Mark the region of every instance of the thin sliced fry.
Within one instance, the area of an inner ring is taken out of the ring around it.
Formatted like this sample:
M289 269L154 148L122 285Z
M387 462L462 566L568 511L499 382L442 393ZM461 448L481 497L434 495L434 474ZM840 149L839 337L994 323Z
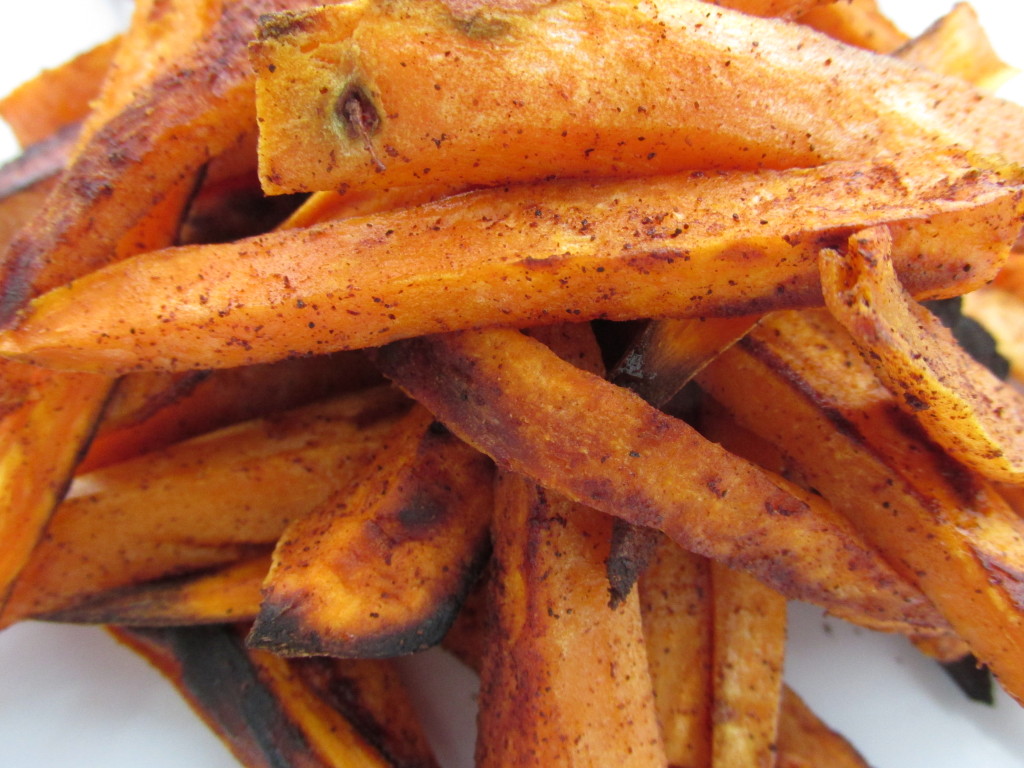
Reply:
M714 697L712 670L714 662L712 637L714 616L711 594L710 563L704 558L685 551L667 539L661 536L650 565L639 579L639 594L647 654L666 754L670 766L711 766L712 713Z
M957 460L988 478L1013 483L1024 483L1024 396L1002 381L962 349L940 320L911 299L898 280L891 259L891 238L885 227L854 234L844 255L829 249L823 250L820 262L825 300L831 314L847 329L881 381L896 395L896 402Z
M783 690L782 710L779 722L777 768L870 768L862 757L846 739L823 723L793 690L786 685Z
M776 737L779 724L786 631L786 600L777 592L747 575L713 562L711 569L713 607L714 709L712 723L712 764L717 768L746 768L750 766L770 766L775 762Z
M989 280L1003 263L1019 227L1022 185L1016 169L993 167L980 158L926 153L783 172L701 174L594 184L560 182L472 193L422 206L256 237L231 244L185 247L146 254L93 273L33 301L17 328L0 336L0 352L51 365L121 373L140 368L224 367L386 343L397 338L488 325L539 325L567 319L736 316L778 308L822 305L817 260L821 247L843 243L854 230L892 222L901 276L915 294L930 298L960 294Z

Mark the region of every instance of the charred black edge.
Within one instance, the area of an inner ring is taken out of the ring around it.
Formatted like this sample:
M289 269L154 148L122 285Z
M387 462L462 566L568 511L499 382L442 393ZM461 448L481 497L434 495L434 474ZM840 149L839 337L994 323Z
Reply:
M261 678L245 649L241 633L231 626L178 628L121 628L117 631L146 656L170 655L176 663L177 669L160 669L182 692L200 715L247 765L286 768L303 764L314 753L308 741Z
M252 557L267 556L273 548L254 546L252 553L243 553L239 560L188 574L163 578L104 591L77 604L31 617L37 620L52 622L83 624L111 624L136 627L171 627L253 620L255 616L241 615L202 617L193 613L171 612L181 607L181 591L201 580L236 565Z
M261 610L247 639L248 647L269 651L284 656L314 656L327 655L340 658L388 658L420 652L440 644L454 622L465 599L478 580L490 556L489 531L485 529L474 546L473 556L462 570L454 589L434 602L432 611L388 631L347 638L328 638L308 628L301 614L301 599L265 597Z
M606 562L606 571L609 584L609 608L616 609L628 598L630 593L650 563L661 536L660 532L652 528L634 525L619 518L614 518L609 556Z
M972 654L968 654L955 661L940 663L941 667L968 698L974 701L992 706L994 702L993 680L990 670L979 662Z

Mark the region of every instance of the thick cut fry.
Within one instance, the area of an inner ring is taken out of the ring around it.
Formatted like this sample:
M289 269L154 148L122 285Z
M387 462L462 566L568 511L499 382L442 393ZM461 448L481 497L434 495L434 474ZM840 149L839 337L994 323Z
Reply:
M109 624L123 626L184 626L238 622L251 622L258 614L261 598L261 587L271 564L270 550L265 553L194 575L164 579L132 585L97 595L80 604L35 617L42 620L70 623Z
M992 47L990 40L979 22L976 12L968 3L960 2L955 5L952 11L935 22L930 28L895 52L902 60L918 64L936 72L960 78L987 91L994 91L1018 72L1002 61Z
M714 562L711 567L713 606L714 709L712 723L712 765L716 768L772 768L775 761L786 631L786 601L779 593L746 575Z
M246 768L352 768L438 768L393 662L382 660L347 661L323 659L282 660L264 652L245 650L242 630L232 626L151 629L113 629L115 637L148 660L175 685L204 720Z
M418 207L261 236L232 244L186 247L147 254L93 273L32 302L18 329L0 336L0 352L58 366L121 372L144 367L223 367L383 343L420 334L493 324L538 325L567 319L742 315L780 307L821 306L817 253L867 226L894 221L900 275L915 294L931 298L962 293L993 277L1017 233L1022 187L1015 171L975 166L960 154L914 154L866 163L838 163L816 169L781 172L699 174L593 184L559 182L502 190L486 190Z
M728 407L742 425L780 446L805 480L851 520L900 572L928 595L981 662L987 664L1011 695L1024 698L1024 618L1019 575L1024 572L1024 524L983 480L948 459L897 406L894 397L878 382L843 329L822 313L789 312L765 318L747 337L722 354L697 377L701 385Z
M28 298L128 254L117 244L160 204L171 208L158 218L162 237L176 231L180 210L201 168L211 158L230 148L246 133L255 130L253 110L253 75L246 60L246 43L256 18L265 11L286 9L300 0L231 0L223 3L197 0L186 7L207 8L186 20L172 47L187 53L164 62L157 56L151 62L160 68L137 93L130 90L135 83L128 77L130 102L123 105L124 87L114 95L118 109L106 112L101 125L88 125L73 162L42 209L5 251L0 272L0 322L8 322ZM203 35L193 46L187 41L189 31ZM157 16L169 6L165 3L150 4Z
M248 556L275 542L288 523L313 509L340 485L346 485L364 466L394 422L408 407L407 401L388 387L384 387L231 427L79 478L81 492L68 498L58 509L19 580L0 619L5 624L38 613L48 613L113 588L210 567ZM51 437L46 448L61 444ZM46 436L39 430L25 434Z
M19 143L24 147L40 142L68 127L77 125L89 114L93 100L98 95L112 60L121 43L121 37L115 37L54 69L45 71L33 79L25 83L0 100L0 116L7 122Z
M385 3L361 0L266 18L253 51L260 121L261 177L269 193L445 184L455 189L547 178L555 168L563 177L637 176L691 169L814 166L831 160L873 157L880 147L890 151L954 145L1024 161L1022 108L981 94L965 82L839 44L803 26L755 17L686 0L648 2L581 0L491 5L423 0Z
M710 766L713 700L712 668L714 663L712 635L714 615L711 596L710 563L706 559L685 551L661 536L650 565L639 579L639 595L647 655L668 766Z
M476 763L483 768L511 768L515 766L565 765L597 767L609 765L660 767L666 766L656 715L636 593L615 608L610 607L604 566L612 531L611 518L567 501L512 473L501 472L497 483L491 588L492 622L483 658Z
M779 721L777 768L869 768L868 764L847 740L830 728L817 717L791 688L783 686L782 709Z
M961 348L942 322L910 297L900 283L891 260L891 239L886 228L878 228L853 235L844 254L828 249L823 250L820 261L826 305L833 316L847 329L881 381L893 392L900 407L913 417L936 442L963 464L991 479L1020 484L1024 482L1024 397L1016 389L1003 382Z
M685 548L748 570L792 597L806 599L852 620L887 629L916 625L936 627L934 610L883 566L848 524L809 494L797 498L780 487L783 482L704 440L686 424L661 413L631 393L561 361L542 345L515 331L495 330L424 338L394 344L379 350L376 360L383 371L427 407L459 436L496 460L499 465L528 475L542 486L633 523L661 529Z
M284 655L328 655L342 657L381 657L401 655L425 649L441 641L485 559L492 502L493 467L490 461L437 424L426 409L415 408L384 438L370 469L285 530L274 553L274 565L266 581L262 607L248 644Z

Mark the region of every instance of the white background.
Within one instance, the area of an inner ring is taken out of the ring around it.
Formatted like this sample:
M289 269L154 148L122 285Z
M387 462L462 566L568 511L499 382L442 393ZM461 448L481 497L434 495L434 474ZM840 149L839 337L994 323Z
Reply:
M98 629L25 624L0 633L0 767L17 768L44 766L124 768L237 768L234 760L156 673ZM831 725L846 734L876 768L1018 768L1024 765L1024 711L1001 693L994 709L968 702L933 664L923 659L901 639L877 635L825 617L809 606L793 606L787 679ZM3 0L0 93L102 40L126 21L130 5L126 0ZM407 674L418 690L442 693L435 699L424 693L417 695L444 766L469 768L472 754L472 678L456 663L436 652L424 660L405 664ZM1015 0L980 0L974 4L1004 59L1024 69L1020 40L1024 24L1024 8ZM883 6L907 33L917 33L950 5L919 0L883 0ZM11 138L0 125L0 160L16 152ZM1012 83L1003 94L1019 101L1024 90L1020 83Z

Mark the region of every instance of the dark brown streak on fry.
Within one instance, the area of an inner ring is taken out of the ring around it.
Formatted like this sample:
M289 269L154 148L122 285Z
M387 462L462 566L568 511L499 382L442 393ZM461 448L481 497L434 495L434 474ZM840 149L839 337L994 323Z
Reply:
M80 127L77 123L64 127L50 137L29 146L17 157L0 167L0 200L28 188L43 180L55 176L63 170Z

